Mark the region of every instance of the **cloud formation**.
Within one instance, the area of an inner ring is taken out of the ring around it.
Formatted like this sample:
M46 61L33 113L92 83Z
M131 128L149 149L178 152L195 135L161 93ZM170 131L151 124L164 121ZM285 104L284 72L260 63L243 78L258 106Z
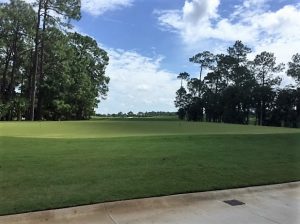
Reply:
M174 106L175 93L180 85L180 81L176 79L176 75L161 68L161 61L164 59L160 56L153 58L144 56L134 51L128 51L112 49L107 49L110 59L110 61L105 74L111 78L109 86L110 89L106 101L101 102L97 110L98 113L113 113L133 111L133 112L146 111L174 111L176 110Z
M300 19L300 9L298 5L287 5L280 9L272 12L268 10L267 0L245 0L242 5L236 5L234 11L227 17L221 17L218 11L220 0L196 0L188 1L186 0L184 5L181 10L169 10L157 11L159 24L164 27L172 31L179 33L187 44L192 43L211 38L226 41L232 41L240 39L251 44L261 40L266 41L270 41L284 38L288 40L299 40L300 28Z
M192 24L196 25L200 22L207 20L209 18L213 18L217 17L217 12L216 10L219 4L219 0L201 1L197 0L199 1L185 1L185 3L182 10L183 11L183 15L182 16L184 21L188 21Z
M241 40L251 47L254 51L252 55L265 51L274 52L279 62L286 63L291 60L292 55L299 52L300 42L300 4L290 5L286 5L276 10L271 11L269 4L273 1L267 0L245 0L240 4L234 6L234 10L230 13L222 17L219 8L222 3L220 0L185 0L183 7L179 10L169 10L155 11L160 27L168 31L177 33L181 38L187 49L191 49L195 50L195 46L203 46L208 41L218 43L217 45L207 46L206 50L210 50L214 52L220 51L220 47L227 46L236 40ZM285 82L287 83L288 78L285 78Z
M97 16L101 15L108 11L111 11L123 8L132 6L134 0L82 0L82 10L92 15Z

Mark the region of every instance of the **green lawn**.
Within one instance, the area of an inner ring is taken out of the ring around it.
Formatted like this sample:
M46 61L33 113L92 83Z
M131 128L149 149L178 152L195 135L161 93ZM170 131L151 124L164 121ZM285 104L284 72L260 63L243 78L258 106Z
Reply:
M8 214L108 201L192 192L295 181L300 180L300 133L298 129L273 128L262 127L168 121L86 121L84 122L6 122L0 123L0 204L0 214Z
M272 127L263 127L251 125L242 125L194 122L176 121L152 121L147 120L141 121L133 119L131 120L108 120L55 122L0 122L0 136L19 137L50 138L95 138L118 137L141 136L183 135L200 135L223 134L262 134L285 133L300 133L300 129L296 129Z

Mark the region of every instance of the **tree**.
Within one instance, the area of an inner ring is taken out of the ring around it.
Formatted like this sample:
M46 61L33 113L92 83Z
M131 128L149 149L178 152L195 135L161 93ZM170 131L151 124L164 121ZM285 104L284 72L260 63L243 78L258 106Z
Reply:
M109 60L106 52L97 46L97 42L91 38L75 33L68 33L63 29L69 25L70 19L80 19L80 0L74 0L61 1L57 0L37 0L34 5L18 0L11 0L10 3L0 3L0 30L1 34L0 43L0 120L6 120L21 119L25 117L30 120L37 119L59 120L66 119L88 119L94 112L94 108L105 96L108 90L109 79L104 73ZM32 7L35 6L36 12Z
M255 90L260 93L258 99L257 97L258 102L257 105L259 105L259 110L257 107L257 114L259 114L259 124L262 125L264 124L266 116L266 100L267 102L266 96L271 95L267 92L272 91L272 87L281 83L281 78L278 76L274 77L274 74L280 72L284 69L284 65L282 64L276 65L276 59L273 53L265 52L265 51L255 56L253 63L253 73L254 73L259 86L260 87Z
M206 83L210 85L214 90L215 94L216 94L223 89L228 85L228 76L230 68L230 64L226 62L227 56L223 54L219 54L215 56L216 60L216 66L213 67L213 71L207 74L207 75L205 78Z
M216 57L216 63L211 72L208 73L204 79L204 83L206 87L203 97L203 102L205 110L206 117L206 121L221 122L223 113L222 96L223 93L228 84L228 76L230 69L230 67L226 60L229 57L223 54L217 54Z
M297 103L296 96L296 89L286 88L285 89L279 90L277 94L277 96L274 102L274 106L275 106L274 110L272 110L271 114L271 118L272 124L278 126L293 127L297 127L297 120L296 101Z
M6 116L5 120L11 120L14 112L14 106L13 102L19 97L24 97L22 90L20 94L16 94L16 87L23 84L25 77L26 68L24 67L26 61L30 57L29 53L31 49L32 37L33 29L32 25L35 21L34 12L30 5L22 1L16 0L12 0L9 4L0 4L0 17L1 15L0 24L1 37L0 46L1 51L0 58L0 67L2 72L0 90L1 88L1 102L6 105L7 111L1 115L1 119L4 119L4 115Z
M232 84L240 87L246 84L250 81L251 82L253 78L250 73L249 70L247 56L250 52L251 54L251 49L245 45L240 41L236 41L235 44L227 49L228 54L228 58L222 58L227 65L226 66L229 71L228 73L228 77L231 82L232 80Z
M239 65L245 65L245 63L247 60L247 55L252 52L250 48L243 44L242 41L238 40L237 40L232 47L229 47L227 51L228 51L229 56L233 58Z
M288 66L287 75L293 78L294 78L295 81L298 87L294 93L294 95L296 103L295 102L297 117L296 126L299 127L300 127L300 54L298 53L294 55L293 54L292 61L288 63Z
M222 67L221 71L224 72L224 68L228 69L226 73L227 85L229 86L225 89L223 95L229 100L223 100L224 106L224 118L228 122L247 124L249 120L250 111L252 95L252 90L255 85L255 79L249 68L249 62L247 56L252 50L240 41L236 41L233 46L227 49L228 54L226 57L222 56L221 58L222 64L221 62ZM231 95L232 97L232 101L227 97ZM226 117L231 117L227 120Z
M72 53L71 49L69 46L69 41L67 36L57 28L47 28L47 35L44 36L44 48L46 53L44 56L44 62L43 71L44 81L39 84L39 92L38 97L43 97L42 102L40 99L40 105L38 113L39 113L40 119L57 120L72 119L72 113L71 109L72 102L69 102L68 99L69 90L71 85L71 78L69 72L69 66L72 66L70 62Z
M81 35L77 33L69 33L68 37L69 39L69 44L72 50L70 57L69 73L73 84L69 90L71 102L75 102L76 108L76 119L85 119L89 117L93 111L93 108L103 99L105 99L106 94L108 91L108 87L109 77L105 76L105 70L109 60L107 53L103 49L99 48L96 41L90 37Z
M300 54L298 53L292 56L292 61L288 63L288 66L287 75L295 79L296 82L299 87L300 85Z
M186 89L182 87L176 92L175 106L180 109L178 111L179 118L191 121L201 121L204 119L209 122L220 122L244 124L249 124L251 114L256 116L256 122L261 125L267 125L293 127L300 127L300 87L296 88L292 85L280 90L281 77L275 75L284 70L284 64L277 64L274 54L269 52L263 52L257 55L253 61L248 61L248 55L252 50L240 41L236 41L233 45L227 49L227 54L223 54L213 55L207 51L196 55L189 60L191 61L200 64L200 78L192 78L188 80ZM294 78L298 85L300 85L300 54L294 55L287 71L288 75ZM201 77L203 68L210 69L202 81ZM181 78L181 75L177 77Z
M179 119L183 120L185 118L187 110L187 107L189 103L188 100L189 100L189 96L188 96L185 88L184 87L180 87L176 92L176 97L174 103L175 103L175 107L178 108L178 112L177 112Z
M39 90L43 92L44 101L41 105L41 118L49 120L87 119L94 113L94 109L102 98L104 99L108 89L109 78L105 76L105 69L109 60L106 52L99 48L96 41L89 37L81 35L77 33L68 33L67 35L55 28L49 28L45 40L45 55L44 60L45 64L44 69L44 81Z
M276 65L276 59L273 53L267 52L266 53L265 51L255 56L254 63L253 62L255 77L256 75L256 79L261 86L270 86L279 85L282 79L278 76L274 77L274 74L280 72L284 69L284 65L282 64Z
M183 80L188 80L190 76L187 72L183 72L181 73L176 77L179 79L181 79L181 87L183 87Z
M202 80L202 73L203 69L212 68L212 65L215 61L215 56L211 53L208 51L204 51L195 55L189 59L190 62L195 63L200 65L200 72L199 79L200 83L198 91L198 95L199 97L201 96Z
M35 4L37 7L37 18L35 32L35 46L33 64L34 68L32 78L31 96L30 111L30 119L33 120L35 119L35 105L36 101L37 81L37 75L39 75L39 87L43 82L44 73L43 69L44 59L44 38L46 31L47 25L69 25L70 20L73 19L79 20L81 16L80 13L80 0L67 0L63 1L57 0L36 0ZM41 118L40 112L41 102L38 102L38 118ZM38 92L40 93L38 100L42 102L42 93ZM52 16L53 14L57 15L56 17Z

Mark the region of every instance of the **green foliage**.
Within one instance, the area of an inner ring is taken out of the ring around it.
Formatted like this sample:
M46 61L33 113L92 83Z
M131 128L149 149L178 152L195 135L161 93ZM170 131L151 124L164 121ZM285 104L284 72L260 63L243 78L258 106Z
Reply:
M236 41L232 47L229 47L227 51L233 62L236 66L240 66L241 64L239 63L245 64L247 61L247 56L250 52L251 54L251 49L243 44L242 41L238 40L239 41Z
M30 5L22 1L14 0L7 4L0 4L0 30L1 34L0 49L0 104L3 104L2 108L7 108L1 111L1 119L11 120L16 115L16 111L21 111L18 105L13 102L20 102L24 98L26 98L25 86L29 86L28 75L28 65L27 63L30 59L30 53L32 46L32 41L31 36L33 33L33 25L35 21L35 16L34 11ZM15 90L18 88L19 92Z
M31 119L33 114L35 119L42 120L89 119L94 113L94 109L101 100L105 98L108 88L109 79L105 74L105 69L108 64L108 56L106 52L97 46L97 42L91 38L77 33L67 33L63 29L70 24L71 19L80 19L80 0L57 1L38 0L32 5L19 0L13 0L9 3L0 4L0 29L1 33L0 48L0 88L1 96L0 100L1 108L0 120ZM33 11L33 6L39 8L37 12Z
M183 86L183 82L182 84L183 80L189 81L188 80L190 76L187 72L183 72L181 73L176 77L179 79L181 79L181 87Z
M189 61L200 65L203 68L211 68L213 63L214 63L215 59L214 55L210 52L209 51L205 51L200 53L199 53L190 58Z
M227 54L222 54L214 55L207 51L197 54L188 60L194 63L200 64L200 78L190 78L187 83L187 90L182 87L176 92L175 106L178 108L178 114L180 119L199 121L205 120L211 122L220 122L244 124L249 124L250 116L255 116L256 120L255 123L261 125L290 126L295 127L299 127L300 113L300 99L297 91L288 88L289 95L286 91L281 90L277 88L281 82L281 78L275 75L284 70L284 64L276 64L276 59L273 53L267 52L263 52L257 55L253 61L248 61L248 55L252 50L240 41L236 41L234 45L227 50ZM294 55L287 71L287 74L295 79L299 83L300 55ZM203 80L201 78L203 68L206 68L207 73ZM292 104L290 101L282 100L286 98L294 99ZM184 74L180 73L179 78ZM283 114L282 110L286 111Z
M287 75L293 77L299 86L300 86L300 54L298 53L294 55L293 54L292 61L288 63L288 66Z
M273 53L265 52L265 51L260 54L256 56L253 62L253 67L254 65L253 71L256 75L256 79L261 86L269 86L280 85L281 81L281 78L277 76L278 77L273 77L275 72L276 73L281 72L284 68L283 64L276 65L276 59Z

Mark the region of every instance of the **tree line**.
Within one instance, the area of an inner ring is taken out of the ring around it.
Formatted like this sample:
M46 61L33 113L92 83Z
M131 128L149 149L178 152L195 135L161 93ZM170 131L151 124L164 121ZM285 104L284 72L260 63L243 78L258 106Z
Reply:
M176 119L176 112L170 112L158 111L140 112L135 113L131 111L127 112L129 113L117 112L119 113L105 114L96 114L97 117L116 117L120 118L133 117L143 118L144 117L175 117Z
M248 124L252 122L258 125L280 126L291 127L300 127L300 53L295 54L287 65L281 63L277 63L273 53L264 51L259 54L252 60L247 59L252 50L240 41L236 41L233 46L229 47L226 54L213 54L208 51L201 52L190 58L189 61L198 65L200 69L200 73L199 78L191 78L187 72L182 72L178 76L181 81L181 85L176 94L175 105L178 109L177 113L179 118L191 121L223 122L227 123ZM281 87L282 79L277 75L283 72L294 79L295 84ZM202 78L204 71L208 73Z
M71 20L78 20L82 17L80 12L81 0L37 0L31 4L18 0L12 0L8 3L0 3L0 108L0 120L13 120L17 119L38 120L53 120L86 119L94 114L94 109L107 92L109 79L105 74L105 69L108 64L109 59L107 54L103 49L99 48L96 41L90 37L74 32L69 32L71 25Z

